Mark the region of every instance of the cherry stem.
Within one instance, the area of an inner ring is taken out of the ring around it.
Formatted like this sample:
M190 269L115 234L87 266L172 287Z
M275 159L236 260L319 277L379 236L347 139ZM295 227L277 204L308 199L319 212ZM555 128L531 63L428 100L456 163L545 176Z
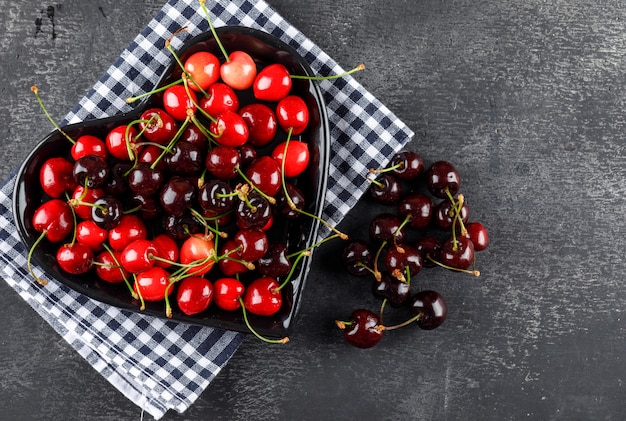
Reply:
M33 268L31 263L32 255L35 249L39 244L47 235L47 230L43 230L40 235L37 239L33 244L29 251L27 258L27 266L30 273L32 277L36 280L38 284L43 285L47 285L48 281L42 279L35 275Z
M40 107L46 116L55 128L68 140L73 144L76 144L76 141L73 139L66 133L62 130L60 126L56 123L47 110L41 99L39 95L39 91L37 87L33 85L30 90L33 92Z
M168 318L172 318L172 310L169 298L169 291L174 283L175 283L180 279L174 279L170 278L170 280L166 288L165 289L164 302L165 300L165 309L166 317Z
M431 256L427 254L426 258L430 261L439 266L449 270L470 274L475 276L477 277L481 276L480 271L476 270L462 269L449 266L432 258Z
M289 342L289 338L285 337L281 339L273 339L267 338L259 334L251 325L248 319L247 312L242 298L239 296L239 302L241 307L244 320L245 323L248 328L256 337L264 342L274 344L284 344Z
M379 312L379 323L382 324L383 322L383 315L385 307L388 301L388 299L386 298L384 298L381 304Z
M186 128L190 120L190 116L187 116L172 139L166 147L164 147L160 155L153 162L150 167L151 169L155 169L158 164L165 155L167 153L171 153L173 146L175 145Z
M365 69L365 65L362 63L350 70L336 75L322 76L318 76L296 75L289 75L293 79L298 79L313 80L317 81L337 79L344 77Z
M193 78L193 76L186 70L184 65L181 61L178 55L171 46L171 39L175 37L179 33L183 31L187 32L187 27L178 30L168 39L166 43L166 47L170 52L181 69L182 73L182 80L190 79L196 88L200 90L204 96L208 96L207 92L198 85Z
M231 62L227 52L222 43L213 25L211 17L209 12L205 5L206 1L204 0L199 0L202 9L205 14L211 31L226 61L227 62Z
M126 98L125 102L128 104L131 104L138 100L156 93L162 92L173 86L180 84L182 81L182 79L179 79L163 86L147 92L131 97Z
M133 288L125 274L123 269L119 261L107 244L103 244L103 246L109 253L116 265L115 267L119 268L120 271L123 279L133 299L138 299L139 297L138 292L135 292Z
M399 324L391 326L382 326L381 324L381 329L386 331L398 329L406 326L419 320L423 318L424 314L421 312L416 315L405 321Z
M374 260L374 272L373 272L377 282L381 281L382 277L381 273L378 268L378 262L380 258L382 251L386 245L388 241L383 241L379 247L376 253Z
M276 202L275 198L274 198L270 196L265 193L255 185L252 182L245 174L238 165L235 168L239 174L249 186L253 189L263 197L271 204L275 204Z
M138 297L140 301L140 309L141 311L145 310L145 301L141 293L141 291L138 283L137 278L135 274L133 274L134 281L134 285L135 285Z
M389 167L384 168L380 169L370 168L369 171L370 174L377 174L389 172L394 171L394 170L403 168L405 163L406 162L402 161L396 164Z
M208 234L208 230L212 232L216 235L222 238L228 238L228 233L223 231L221 231L217 228L212 227L208 224L207 220L201 213L196 210L192 208L188 208L192 214L200 223L204 225L205 229L205 234Z
M285 279L277 288L273 289L273 292L277 292L281 290L290 282L293 275L298 264L302 259L303 257L311 255L310 251L306 250L298 254L295 260L291 266L291 267L290 271Z

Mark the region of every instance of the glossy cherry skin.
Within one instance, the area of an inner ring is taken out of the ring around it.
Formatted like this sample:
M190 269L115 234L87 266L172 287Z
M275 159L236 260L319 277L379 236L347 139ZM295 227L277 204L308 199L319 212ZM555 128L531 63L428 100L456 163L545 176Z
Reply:
M309 111L307 106L303 99L298 96L292 95L288 95L277 103L276 113L279 126L287 133L291 127L291 135L299 135L307 128L309 120Z
M253 161L247 168L245 172L246 177L259 189L268 196L274 196L280 190L282 181L281 173L279 165L276 161L269 156L263 154Z
M149 108L141 114L139 126L143 133L142 135L149 141L162 145L167 145L174 137L178 130L178 125L172 116L168 114L165 110L158 108Z
M482 223L478 222L472 222L465 224L467 231L466 237L470 239L474 246L475 251L480 251L484 250L488 247L489 243L489 236L487 230Z
M287 275L290 271L292 266L288 256L288 250L285 244L281 242L275 242L269 244L266 254L258 260L255 265L258 272L267 277L276 278Z
M235 147L222 145L219 145L212 148L207 154L205 162L205 167L213 177L223 180L229 180L235 178L238 174L237 169L240 163L240 155L238 151Z
M406 234L405 228L401 226L402 222L396 215L385 212L374 217L370 222L369 231L369 235L371 239L377 242L394 242L401 243L403 242Z
M250 88L254 82L257 72L256 64L252 58L248 53L241 51L233 51L229 56L227 62L223 63L220 68L220 76L224 83L237 90L244 90Z
M431 260L438 261L440 260L441 247L442 245L440 240L432 236L427 236L419 239L416 243L415 247L418 251L422 257L422 263L423 267L433 267L437 264Z
M108 181L109 177L109 164L103 159L95 155L87 155L74 162L73 171L73 176L77 185L84 186L88 188L95 188L104 187Z
M249 131L249 137L248 142L255 147L259 147L269 144L275 137L277 132L278 126L277 118L275 112L267 105L260 103L254 103L243 106L238 112L248 127Z
M426 173L426 182L428 190L436 197L448 199L448 194L454 196L459 192L461 182L460 175L456 168L449 161L437 161L429 167Z
M177 262L179 258L179 248L177 242L173 238L166 234L159 234L153 238L152 241L157 250L157 257L158 257L167 261L159 260L155 260L155 265L165 268L172 266L173 262Z
M109 154L121 161L131 161L135 159L138 153L140 148L136 145L138 133L136 128L132 126L121 125L112 129L106 136L105 141ZM127 130L128 129L128 136L126 136Z
M406 244L399 245L392 245L385 254L385 265L388 271L395 277L401 280L409 281L411 277L416 275L421 271L422 265L422 258L420 253L417 249Z
M221 278L215 281L214 286L215 295L214 296L214 303L220 308L224 310L231 311L236 310L240 308L240 299L244 293L245 289L244 285L238 280L234 278L226 277L228 278Z
M276 102L288 95L292 86L291 78L289 72L285 66L279 63L273 63L262 69L257 75L253 84L253 91L254 95L257 100Z
M218 264L220 271L227 276L233 276L248 272L249 270L246 264L242 263L243 259L239 253L240 248L233 239L228 239L222 243L220 251L220 257Z
M104 281L111 283L119 283L123 282L125 278L129 279L130 275L120 264L121 252L104 250L96 256L94 265L97 276Z
M169 287L170 281L168 272L164 269L154 265L153 267L145 271L136 274L136 281L134 284L135 291L146 301L154 302L164 300L166 293L171 295L173 288Z
M456 224L456 229L460 226L456 216L458 204L454 203L454 204L449 200L444 200L435 207L433 218L436 224L440 229L447 230L452 228L453 224ZM465 224L469 219L470 213L469 208L466 203L463 203L460 210L460 218Z
M206 96L204 96L200 99L199 106L210 116L215 117L227 111L237 112L240 105L239 99L235 91L229 86L223 83L218 82L210 86Z
M78 185L72 194L69 203L78 217L83 220L91 220L92 216L92 206L89 204L94 204L99 199L105 196L105 191L100 188L87 188Z
M353 311L343 330L344 337L349 344L358 348L365 349L373 347L381 341L384 330L380 328L380 324L378 316L369 310L363 309L358 309Z
M88 246L94 251L98 251L102 249L104 243L108 237L108 231L98 227L92 220L78 222L76 229L76 241L80 243Z
M76 242L62 245L58 250L56 254L56 261L62 270L70 274L76 275L85 274L92 268L94 257L93 251L89 246Z
M91 135L81 135L76 140L71 149L71 155L74 160L77 160L82 157L88 155L96 155L106 160L108 157L108 153L106 145L104 141L98 137Z
M465 270L470 268L474 264L475 258L475 253L474 246L471 240L465 237L460 236L456 236L456 239L450 238L443 243L440 254L440 262L453 268Z
M213 212L217 214L222 214L232 210L235 204L235 196L233 192L233 189L228 182L218 179L207 181L200 189L198 195L198 202L201 208L205 211Z
M412 151L401 151L393 156L390 162L390 167L394 167L393 173L399 178L405 180L414 180L424 171L424 165L421 156Z
M52 199L43 203L40 207L35 210L32 219L33 228L40 233L45 233L46 238L53 243L59 242L65 239L71 232L74 227L74 220L70 206L64 201L60 199Z
M179 84L170 87L165 90L163 94L163 109L177 121L183 121L188 117L188 109L190 113L195 114L196 110L197 98L195 93L191 90L187 91L184 86Z
M130 190L137 194L140 194L148 196L152 195L158 192L165 179L163 172L160 170L155 168L151 168L148 164L140 163L129 172L127 180Z
M110 230L116 226L120 221L123 214L123 210L121 202L113 196L106 195L94 201L94 207L92 207L92 213L91 218L97 225L106 230Z
M382 276L380 281L374 281L372 287L374 295L379 298L387 300L392 307L396 308L400 308L408 301L411 296L411 289L410 284L399 280L386 271Z
M266 277L262 277L254 280L248 285L243 296L244 306L247 311L253 314L261 316L270 316L277 313L280 309L282 305L282 295L280 290L278 290L279 284L274 278Z
M39 177L39 182L45 194L53 198L59 198L66 192L74 190L77 184L73 177L73 170L74 164L66 159L61 157L52 157L45 161L40 170Z
M122 251L130 242L137 240L143 240L147 239L148 233L147 227L141 218L133 214L126 214L121 217L119 224L108 231L108 243L113 250Z
M211 122L209 128L210 132L214 135L215 141L221 145L236 147L240 146L246 143L249 135L248 128L246 124L240 115L233 111L228 110L217 116L216 120Z
M207 237L200 235L193 235L183 242L180 248L180 263L184 265L191 265L186 269L186 273L196 276L202 276L211 270L216 260L215 244L213 240Z
M414 316L420 315L420 318L415 322L421 329L430 330L437 328L444 322L447 316L447 304L441 295L435 291L429 290L425 290L417 293L411 298L411 314Z
M131 242L122 250L120 263L129 273L139 273L147 270L154 266L155 261L152 257L158 255L158 250L150 240L144 239L136 239Z
M306 142L295 140L290 140L288 143L286 142L279 143L274 149L271 154L272 158L277 161L280 169L285 171L284 172L285 177L289 178L296 177L303 173L308 167L310 156L308 144Z
M181 217L194 202L196 197L196 190L191 181L186 178L174 176L167 182L162 187L159 194L160 202L163 209L168 214Z
M390 174L383 173L378 175L375 179L371 180L371 184L368 190L370 198L379 203L386 204L396 204L401 198L403 193L401 184L397 178Z
M165 155L164 161L170 173L174 173L178 175L185 176L200 175L205 165L205 157L204 148L189 142L179 140L171 149L171 153Z
M189 87L195 91L207 90L212 85L217 82L220 76L220 60L213 54L206 51L198 51L187 58L184 64L185 71L191 76L189 79Z
M179 282L177 293L177 301L178 307L185 315L193 315L201 313L207 309L213 300L214 292L213 284L205 278L199 277L188 277Z
M413 193L405 196L398 205L398 214L402 217L411 216L410 226L417 229L427 228L432 222L434 210L434 206L431 198L427 194Z
M366 242L359 240L353 240L344 247L341 258L345 268L351 274L357 276L365 276L371 274L373 264L374 256Z
M261 229L241 229L235 233L233 238L237 247L240 247L239 254L245 260L249 262L254 262L264 256L268 249L269 243L267 236Z
M275 197L276 203L273 207L276 215L288 219L295 219L302 215L301 211L305 209L306 204L306 200L301 189L292 184L287 182L284 189L280 189ZM286 196L284 190L288 191Z

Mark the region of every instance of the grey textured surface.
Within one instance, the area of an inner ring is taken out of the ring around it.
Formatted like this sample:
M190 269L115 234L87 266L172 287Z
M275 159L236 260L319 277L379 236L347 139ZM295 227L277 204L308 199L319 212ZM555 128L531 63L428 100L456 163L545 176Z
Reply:
M624 281L626 162L625 130L626 12L621 1L461 1L419 0L315 1L269 0L270 4L348 69L361 61L368 66L357 78L417 133L412 148L429 162L444 158L458 165L473 218L490 228L492 247L479 255L480 279L437 270L421 274L418 282L445 295L451 312L445 325L432 333L411 329L389 333L377 347L364 352L345 345L332 322L358 306L377 308L367 285L344 274L335 257L343 244L327 243L317 254L296 330L287 346L270 347L250 338L196 403L185 414L167 414L167 420L303 419L452 420L461 419L618 420L626 413L624 360L626 291ZM0 174L5 180L40 138L51 130L28 88L37 83L54 118L61 119L163 4L159 1L89 2L70 0L50 4L0 0L0 21L5 29L0 35L0 116ZM59 419L138 420L141 412L101 378L4 283L0 282L0 419ZM364 201L342 224L342 229L362 238L374 209Z

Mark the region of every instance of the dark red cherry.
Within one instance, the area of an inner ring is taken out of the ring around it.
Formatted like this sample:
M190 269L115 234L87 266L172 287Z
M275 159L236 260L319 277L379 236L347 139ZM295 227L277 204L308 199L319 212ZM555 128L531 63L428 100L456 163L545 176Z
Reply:
M393 276L403 281L409 281L422 270L422 258L420 252L415 248L405 244L394 244L385 252L385 265L389 273Z
M375 178L370 180L371 184L368 190L370 198L379 203L386 204L395 204L401 199L403 191L402 192L402 187L398 179L390 174L382 173Z
M382 338L384 330L380 324L378 316L369 310L363 309L358 309L353 311L348 321L344 322L338 322L338 326L342 328L344 337L348 343L355 347L365 349L370 348L379 343Z
M46 160L40 169L39 178L40 185L45 193L52 198L59 198L66 192L73 191L77 184L73 176L73 170L74 164L66 159L61 157L53 157Z
M419 316L415 323L422 329L427 330L431 330L440 326L445 320L447 316L447 305L443 297L435 291L429 290L425 290L417 293L411 298L411 312L413 316Z
M250 270L239 253L240 248L233 239L228 239L222 243L220 251L220 257L218 263L218 267L223 274L227 276L234 276L238 274L246 273Z
M302 133L308 125L309 119L309 111L307 106L303 99L298 96L292 95L288 95L277 103L276 112L277 120L280 127L287 133L292 128L291 135L298 135Z
M411 288L409 283L403 282L398 279L386 271L382 276L380 281L374 280L372 288L375 296L382 299L386 299L393 308L401 308L409 299L411 295Z
M439 198L449 198L449 195L454 196L459 192L461 182L459 173L455 167L448 161L437 161L429 167L426 173L426 185L431 194Z
M189 75L189 87L195 91L205 91L217 82L220 76L220 60L213 54L206 51L198 51L187 58L184 63L184 69Z
M162 226L164 230L168 235L177 240L185 240L191 235L204 231L205 229L204 225L198 220L199 219L188 211L179 216L168 214L162 217Z
M224 180L230 180L237 176L238 172L237 169L240 164L240 155L238 151L235 147L222 145L218 145L210 150L207 154L205 162L205 166L209 173L215 177Z
M118 224L123 214L123 210L121 202L116 197L105 195L94 202L94 207L92 207L92 216L91 218L97 225L106 230L110 230Z
M226 277L228 278L221 278L215 281L214 286L214 293L215 291L214 300L215 304L221 309L229 311L235 310L240 308L240 299L244 293L245 287L238 279Z
M398 206L398 214L402 217L410 216L410 226L417 229L425 228L429 226L433 220L434 206L432 200L428 195L417 193L413 193L405 196L400 202Z
M271 223L272 219L272 209L268 200L255 191L252 191L248 194L247 201L239 201L236 210L238 228L254 228L263 229Z
M262 275L273 278L277 278L288 275L291 269L291 263L289 259L287 246L281 242L269 243L267 253L256 262L256 268Z
M86 188L80 185L78 185L72 194L69 203L78 217L83 220L91 220L93 204L99 199L105 196L105 191L100 188Z
M243 300L245 309L250 313L261 316L270 316L278 312L282 305L282 295L278 283L274 278L266 277L262 277L254 280L248 285L244 293Z
M93 251L89 246L76 242L62 245L58 250L56 254L56 261L61 269L69 274L78 275L87 273L92 268L94 257Z
M129 190L127 180L127 175L129 171L134 167L130 162L121 162L114 165L111 170L109 179L105 187L106 194L114 196L120 197L126 194Z
M165 183L161 189L159 195L160 201L164 211L170 215L181 216L193 205L196 195L196 191L194 186L189 179L177 176L175 176Z
M179 140L189 142L197 145L202 148L206 148L207 144L207 137L198 127L194 122L190 122L183 131Z
M474 245L475 251L481 251L487 248L489 244L489 236L487 230L482 223L478 222L472 222L465 224L467 231L467 236L471 241Z
M207 309L212 302L214 293L213 285L208 279L200 277L188 277L179 282L177 293L177 301L178 307L185 315L193 315L201 313Z
M440 254L440 262L449 267L464 270L469 269L474 264L475 258L475 253L474 246L471 240L465 237L460 236L456 236L456 238L450 238L443 243Z
M434 214L434 221L439 228L445 230L449 230L455 223L457 228L459 227L459 221L455 221L457 217L457 212L459 212L458 203L453 203L449 200L444 200L435 207ZM468 221L470 213L468 207L465 202L463 202L460 209L460 218L464 223Z
M245 260L249 262L254 262L264 256L268 249L269 243L267 236L261 229L241 229L235 233L233 238L237 247L240 247L239 254Z
M184 141L178 141L171 149L171 153L166 154L164 160L169 172L184 176L199 175L205 167L205 156L203 150L200 146Z
M253 90L255 98L259 100L266 101L277 102L289 94L292 84L291 78L289 72L285 66L279 63L273 63L262 69L257 75L253 84Z
M198 195L198 203L203 210L213 212L217 214L223 214L234 208L236 197L231 186L226 181L218 179L214 179L205 183L200 189Z
M423 172L424 168L423 160L416 152L410 151L401 151L393 156L390 162L390 167L394 168L393 173L399 178L405 180L414 180Z
M154 220L162 215L162 209L158 195L153 195L133 194L129 199L129 208L140 217L145 220Z
M188 115L188 109L191 114L195 114L196 110L197 98L193 90L188 90L181 84L168 87L163 94L163 104L164 110L176 120L179 121L184 121Z
M422 263L423 267L433 267L437 265L431 260L439 261L440 257L441 247L441 241L433 236L427 236L419 239L417 242L415 247L418 251L422 257Z
M108 157L108 151L105 142L98 137L91 135L81 135L76 140L71 149L72 159L77 160L82 157L88 155L96 155L106 160Z
M245 174L248 180L266 195L273 196L280 190L282 183L281 171L278 163L268 155L262 155L253 161L246 169Z
M303 214L297 210L303 211L306 205L306 201L302 190L290 183L285 183L285 188L280 189L275 197L276 201L274 208L276 214L283 218L294 219ZM287 191L287 195L285 195L285 190Z
M93 155L86 155L75 161L73 168L73 178L77 185L84 186L91 189L105 186L109 178L109 166L107 162L99 156Z
M345 246L342 252L342 260L347 271L351 274L357 276L363 276L371 274L371 269L373 265L374 255L366 242L358 240L353 240Z
M404 241L406 230L402 225L402 221L395 215L390 213L383 213L376 216L371 220L369 230L369 235L371 239L377 242L394 242L401 243Z
M247 143L237 148L239 152L240 158L240 167L242 170L248 167L259 155L256 148L250 144Z
M226 84L218 82L211 85L207 92L208 96L203 96L200 100L199 106L209 115L213 117L216 117L226 111L237 112L239 108L239 100L237 95L233 89Z
M259 103L254 103L243 106L239 111L239 113L248 127L249 131L249 143L256 147L264 146L271 142L275 138L278 126L276 114L269 106Z
M160 170L152 168L146 164L140 163L129 172L127 181L130 190L137 194L148 196L152 195L158 192L165 178L163 174Z
M167 145L175 136L178 130L178 126L173 117L168 114L165 110L158 108L149 108L141 114L141 121L139 126L145 138L150 141L162 145Z

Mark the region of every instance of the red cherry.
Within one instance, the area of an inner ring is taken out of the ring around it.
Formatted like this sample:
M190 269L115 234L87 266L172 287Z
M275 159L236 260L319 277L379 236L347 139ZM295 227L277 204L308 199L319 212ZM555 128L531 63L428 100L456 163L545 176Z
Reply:
M96 225L93 221L89 220L90 221L83 221L77 224L76 229L76 241L82 244L89 246L92 250L97 251L101 250L108 236L108 231Z
M70 233L74 227L74 221L71 209L68 203L60 199L51 199L40 206L34 213L32 219L33 228L38 232L45 233L47 239L52 242L59 242L65 239Z
M440 260L443 264L452 268L464 270L469 269L474 263L475 251L474 246L471 240L465 237L457 236L455 239L451 238L445 241L442 245L440 253Z
M152 241L157 249L157 256L162 259L169 261L156 260L155 265L166 268L173 264L169 262L177 262L179 258L179 250L178 245L173 238L166 234L158 234Z
M240 247L239 254L241 258L249 262L254 262L264 256L268 249L269 243L267 235L260 229L241 229L234 235L233 239L237 247Z
M191 76L189 83L189 87L195 91L206 90L219 79L219 73L220 63L218 58L212 53L204 51L200 51L193 54L185 61L184 66L185 69Z
M235 112L239 109L239 100L237 95L231 87L223 83L218 82L211 85L207 92L207 96L205 96L200 99L199 106L209 115L215 117L228 110Z
M278 163L280 168L284 170L284 175L289 178L298 176L307 168L309 161L309 151L308 144L304 142L296 140L291 140L288 142L283 142L276 146L272 152L272 156Z
M134 126L129 127L125 125L121 125L112 129L107 135L105 139L107 149L110 155L122 161L130 161L134 160L139 149L136 145L138 132ZM128 138L125 136L128 128Z
M234 278L221 278L214 282L214 290L215 294L213 299L216 305L221 309L231 311L240 308L240 298L243 294L245 289L244 285L238 280Z
M248 272L249 270L245 264L239 261L243 260L239 252L239 248L233 239L228 239L222 244L220 252L220 257L218 264L220 271L227 276L233 276L239 274Z
M215 141L221 145L236 147L240 146L246 143L249 135L248 128L241 116L235 112L228 110L219 115L216 120L211 122L209 129L211 133L215 136Z
M251 313L261 316L269 316L278 312L282 305L282 296L280 291L278 282L273 278L266 277L262 277L256 279L248 285L243 298L245 309Z
M45 161L40 170L39 177L40 184L44 192L49 196L53 198L60 198L65 192L73 190L77 185L73 177L73 170L74 164L62 157L53 157Z
M489 238L487 230L482 223L478 222L470 222L465 225L467 232L466 237L470 239L474 246L475 251L481 251L487 248L489 244Z
M105 196L105 191L100 188L87 189L83 186L78 185L72 194L70 203L78 217L84 220L92 220L92 206L89 204L94 204L99 199Z
M179 84L170 87L165 90L163 94L163 106L166 112L176 120L183 121L187 118L187 112L188 108L194 115L196 111L197 98L194 92L190 90L188 93L184 86Z
M143 240L147 239L147 227L141 218L133 214L124 214L121 218L119 223L109 231L108 240L110 247L114 250L121 251L129 244L133 241L141 239Z
M220 74L224 83L237 90L244 90L250 88L254 82L257 72L256 65L253 59L248 53L241 51L234 51L229 56L228 61L222 64L220 68Z
M136 274L136 281L134 285L134 290L146 301L151 301L151 302L164 300L167 290L168 296L172 291L174 289L168 287L170 283L168 271L160 267L155 266L147 270Z
M192 315L200 313L206 310L213 300L214 290L213 286L209 280L201 277L190 277L182 280L179 284L177 294L177 302L180 310L187 315Z
M56 254L56 260L62 270L70 274L77 275L86 273L92 268L94 257L93 250L88 246L77 242L62 245L58 250Z
M193 267L189 267L186 272L191 275L200 276L208 272L213 266L215 262L215 244L213 240L201 235L193 235L184 241L180 249L180 264L187 265L193 264Z
M110 283L121 283L131 275L119 264L121 256L121 252L104 250L98 254L95 259L95 270L98 277L103 280Z
M301 134L307 127L309 120L309 111L303 99L298 96L290 95L284 98L277 103L276 113L279 125L284 131L288 131L291 127L293 135Z
M256 99L260 100L276 102L288 95L292 86L291 78L289 72L285 66L279 63L273 63L261 70L257 75L254 81L253 88L254 95Z
M167 169L167 165L166 160L160 158L164 150L158 146L154 145L145 145L141 150L137 159L139 163L143 163L151 166L159 159L160 159L153 169L163 171Z
M91 135L83 135L78 137L71 149L71 154L73 159L76 160L88 155L96 155L106 160L108 157L108 153L106 145L104 141L98 137Z
M143 136L150 141L158 144L165 145L169 143L175 136L178 130L178 126L173 117L168 114L165 110L158 108L150 108L142 113L140 117L140 128L143 132Z
M238 173L237 168L240 164L240 155L238 151L235 147L223 145L219 145L212 148L207 154L205 165L206 169L215 177L222 180L228 180L234 178Z
M154 266L154 261L153 256L157 255L158 251L154 245L150 240L142 239L136 239L128 244L121 253L121 258L120 262L124 269L131 273L139 273L147 270Z
M275 138L278 126L276 115L272 109L265 104L257 103L254 103L243 106L239 111L239 113L248 127L249 131L249 137L248 142L256 147L264 146L269 143Z
M279 165L274 159L267 155L263 155L254 160L248 167L245 172L246 177L258 188L267 195L274 196L279 190L282 184L282 179Z

